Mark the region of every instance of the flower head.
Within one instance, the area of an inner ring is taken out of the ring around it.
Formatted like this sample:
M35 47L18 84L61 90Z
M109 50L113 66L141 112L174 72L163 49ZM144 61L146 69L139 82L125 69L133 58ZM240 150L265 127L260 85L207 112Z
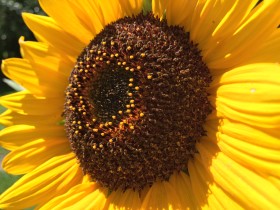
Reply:
M37 38L37 42L25 41L22 36L19 41L23 59L12 58L3 61L2 70L6 75L27 89L20 92L1 97L0 103L9 109L0 116L0 122L7 127L0 132L0 145L12 151L3 159L3 167L8 173L25 175L0 196L0 208L26 208L32 206L44 209L62 209L68 207L75 209L196 209L208 207L217 209L258 208L273 209L280 205L277 197L279 193L280 155L279 149L280 101L279 31L280 1L198 1L182 0L170 1L152 0L152 12L143 13L143 1L95 1L41 0L40 4L48 16L23 14L24 21Z

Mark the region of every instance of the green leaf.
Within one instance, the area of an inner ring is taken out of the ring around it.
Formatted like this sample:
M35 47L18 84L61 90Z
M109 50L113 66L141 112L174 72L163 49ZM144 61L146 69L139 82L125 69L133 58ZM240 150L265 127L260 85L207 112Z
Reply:
M21 176L16 176L8 174L3 171L0 170L0 181L1 179L0 186L0 194L2 193L11 186L14 182L18 180Z
M146 13L151 11L152 9L152 1L150 0L144 0L143 11L145 15Z

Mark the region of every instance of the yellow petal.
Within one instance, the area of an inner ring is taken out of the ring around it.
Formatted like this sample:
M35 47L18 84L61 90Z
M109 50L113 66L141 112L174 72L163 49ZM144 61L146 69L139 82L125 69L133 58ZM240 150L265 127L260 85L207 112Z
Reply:
M161 19L163 18L165 11L169 2L169 0L152 0L152 8L153 14Z
M9 109L8 109L0 115L0 124L1 124L5 126L9 126L18 124L37 125L39 121L40 123L40 125L52 125L56 124L60 121L62 120L60 114L56 115L46 115L42 116L32 115L20 114Z
M211 0L205 1L206 0L201 0L197 1L190 1L191 7L192 8L188 8L189 15L188 20L186 20L184 24L185 30L189 31L190 33L190 37L194 42L199 44L200 47L204 41L204 37L210 38L211 31L209 30L212 26L213 28L216 22L217 24L217 20L221 11L222 10L218 8L222 6L223 6L223 10L227 12L228 8L224 2Z
M267 177L270 182L275 186L276 186L277 189L280 189L280 179L272 176L273 177Z
M185 7L186 13L184 11L179 5L175 6L171 6L174 7L170 13L173 13L174 20L179 20L179 17L188 14L183 23L182 21L182 26L184 26L186 31L190 31L191 39L199 44L200 48L204 51L206 51L210 48L215 46L220 38L230 36L238 26L242 20L246 17L251 10L256 4L258 0L250 1L218 1L210 0L206 1L188 0ZM179 23L181 22L177 21L173 24ZM174 16L180 16L176 18Z
M219 186L215 183L211 174L208 169L203 166L202 161L201 155L196 155L194 160L190 166L192 168L190 173L192 177L195 176L200 179L201 183L206 186L207 191L205 194L200 196L205 196L207 197L207 201L208 202L203 205L203 209L243 209L241 205L236 202L234 198L233 198L225 191Z
M267 39L253 57L252 57L245 61L245 63L259 63L263 62L274 63L278 63L280 59L280 54L278 53L280 50L280 30L276 29L275 30Z
M83 184L92 182L90 176L87 174L85 174L83 178L82 184L83 182Z
M24 37L19 38L19 42L21 49L21 53L24 59L27 59L30 63L33 69L40 69L40 71L55 71L65 76L64 80L68 80L69 75L75 64L68 59L65 55L61 54L58 53L56 49L50 46L45 43L40 42L24 41Z
M171 210L180 209L180 202L176 192L172 185L167 181L163 182L159 181L155 183L154 183L149 190L144 199L141 208L144 209L148 209L152 210L161 209Z
M269 64L261 63L259 64L252 64L233 69L224 74L220 78L213 81L211 93L214 95L210 99L216 106L216 108L220 117L227 118L255 126L271 128L279 127L280 123L280 80L278 79L280 76L280 66L277 64Z
M43 206L39 209L43 210L47 210L51 209L55 210L64 209L82 209L87 210L94 209L98 210L98 209L102 210L106 201L106 195L108 194L108 190L101 188L98 184L91 182L93 183L87 183L78 185L69 190L68 192L59 196L57 196L48 202Z
M122 191L124 190L118 190L111 193L105 205L104 209L115 210L113 209L123 210L127 210L136 209L134 210L140 209L141 203L139 195L139 192L135 191L131 189L129 189L124 192Z
M79 26L80 27L84 27L91 32L92 36L91 39L93 39L104 27L105 26L103 20L102 8L100 6L98 1L90 1L78 0L76 1L72 1L69 5L70 8L75 14L79 19L83 25ZM89 44L89 41L85 40L83 36L82 37L78 30L74 35L79 39L84 40L83 42L88 41L84 44ZM46 4L48 4L48 1L45 1Z
M224 121L224 125L220 128L221 132L219 132L217 136L219 140L218 145L219 147L226 155L245 167L249 169L257 172L263 174L280 177L280 134L278 130L266 129L257 129L253 127L238 123L228 121Z
M38 40L52 46L53 47L57 49L60 53L60 54L65 56L69 58L72 62L75 62L77 57L85 46L85 44L81 42L70 34L63 31L52 18L38 15L23 13L23 17L24 21L26 24L32 31Z
M185 31L189 31L192 18L197 2L197 0L177 0L175 4L174 1L168 1L168 3L164 4L166 2L162 1L161 5L157 6L160 2L155 1L155 7L158 8L160 14L162 14L161 11L163 9L159 9L162 7L166 7L166 18L169 25L179 25L185 27Z
M193 191L191 184L190 177L188 176L183 172L178 172L180 173L175 173L171 176L169 181L170 183L173 187L177 194L178 198L180 201L180 208L183 209L195 209L196 205L194 196L192 191Z
M275 1L266 2L264 5L260 5L253 11L257 12L251 12L258 0L252 1L213 1L215 0L203 1L192 0L182 1L177 0L175 4L173 0L167 3L166 13L166 17L169 24L184 26L185 30L190 32L191 40L198 44L202 52L203 57L209 67L214 70L227 68L235 65L243 59L244 60L252 57L253 51L250 49L254 49L256 52L270 33L276 29L278 16L274 18L271 14L275 15L279 15L279 4ZM156 9L163 6L165 1L154 1ZM254 27L259 27L260 24L263 24L262 30L257 30ZM252 40L251 35L254 32L254 38L259 40ZM244 55L240 56L241 50ZM255 34L255 30L259 33ZM258 46L254 44L258 42ZM155 10L160 12L160 9ZM247 49L251 51L248 53Z
M23 91L7 95L0 97L0 104L13 111L25 115L38 115L42 116L49 115L56 115L54 116L60 115L63 109L64 99L62 98L52 98L38 97L34 96L28 91L25 90Z
M5 148L9 150L13 150L18 148L30 142L38 139L53 138L65 137L65 133L64 128L63 126L42 126L20 125L12 125L14 126L7 127L0 131L0 145Z
M64 91L67 85L67 80L65 76L54 71L49 71L45 69L33 69L29 61L24 59L15 58L11 58L3 61L2 66L2 70L5 75L18 83L27 89L32 93L37 96L52 96L52 97L56 96L63 97L64 95Z
M139 14L142 11L143 7L143 0L121 0L119 1L122 8L122 9L126 15L130 16Z
M111 1L107 0L97 1L85 1L79 0L72 2L65 0L59 2L52 0L41 0L40 3L42 7L54 20L64 31L72 35L86 46L95 36L98 33L104 28L104 26L117 20L127 15L133 15L137 14L141 11L142 7L142 0L132 1L127 2L115 0ZM70 19L72 24L68 24Z
M268 36L274 32L277 27L279 23L280 13L280 1L263 1L262 3L252 10L246 18L240 22L238 26L232 34L227 34L226 36L222 36L217 40L215 40L215 44L212 42L208 44L205 44L202 48L205 52L202 53L205 60L209 68L216 69L221 69L234 67L242 62L244 62L249 58L253 56L255 51L256 53L260 48L263 42L264 43ZM239 14L238 9L233 11ZM215 35L220 36L218 31Z
M119 2L119 0L98 0L100 7L100 8L102 12L102 22L104 26L113 22L123 17L124 17L125 13L123 12Z
M215 153L216 150L214 144L207 142L203 142L197 145L197 148L200 154L205 160L201 162L204 164L204 168L209 169L215 183L221 187L224 191L228 192L229 196L235 198L233 199L246 209L276 209L280 204L278 197L280 191L264 176L262 176L252 171L247 168L242 166L221 152ZM211 164L209 167L209 161Z
M251 14L252 8L254 8L258 2L258 0L248 1L244 2L246 1L236 0L238 1L224 1L215 5L216 9L220 11L218 18L217 25L213 24L214 25L215 25L214 31L213 29L211 29L211 33L212 37L211 38L212 44L214 40L219 40L219 38L224 37L230 36L231 34L235 32L236 28L240 25L241 22L248 18ZM222 7L226 8L228 9L222 9Z
M9 153L3 160L2 165L5 171L12 174L23 174L31 172L34 169L42 164L46 161L53 157L65 154L70 152L70 146L68 140L65 138L54 138L52 139L38 139L30 142Z
M195 167L195 164L191 159L188 163L188 168L191 184L192 192L196 205L202 207L206 207L208 206L208 202L207 198L209 195L208 187L207 184L207 180L203 180L202 178L197 171Z
M125 1L121 0L121 1L117 0L109 1L110 0L88 1L78 0L72 2L69 5L75 13L76 16L81 20L84 27L89 28L93 35L92 38L97 34L107 25L115 21L128 15L128 16L137 15L142 9L142 0L133 0ZM49 4L49 1L45 1L46 4ZM79 38L80 34L76 32ZM63 0L61 3L64 6ZM54 8L58 5L53 5ZM57 14L53 17L56 18ZM66 19L67 23L69 21Z
M212 184L212 182L211 177L207 174L203 174L203 172L205 172L201 166L199 165L198 161L195 161L195 163L189 165L191 173L190 171L191 177L196 176L196 180L202 184L203 186L204 187L200 189L200 193L199 195L200 197L201 203L197 206L200 206L202 210L203 209L234 209L234 207L230 205L226 204L227 205L223 205L220 200L224 200L224 202L226 202L225 200L228 200L226 196L219 199L213 193L210 188ZM203 198L203 202L201 202L202 201Z
M221 141L218 145L222 152L235 161L247 168L260 173L264 174L268 174L280 177L280 154L279 150L273 150L260 147L250 144L245 143L241 140L238 140L225 135L220 135L219 137Z
M87 26L82 20L79 16L81 16L78 14L84 15L82 14L86 11L81 11L81 13L78 13L71 7L72 2L71 1L63 0L58 1L54 0L40 0L39 2L44 11L57 22L57 23L64 31L73 36L85 45L87 45L94 36L94 35ZM83 5L85 1L80 1L78 0L79 4ZM92 19L89 19L85 21L89 21Z
M227 135L238 140L242 140L246 143L265 148L273 150L277 150L280 149L280 135L278 131L278 129L273 129L259 128L248 125L247 125L243 123L234 122L229 120L223 120L223 122L219 129L220 131L219 133Z
M59 156L54 157L38 167L31 172L25 175L21 178L11 187L0 196L0 209L24 209L35 205L44 203L49 200L53 197L63 194L73 187L82 182L82 172L79 167L76 163L76 159L73 153L70 154Z

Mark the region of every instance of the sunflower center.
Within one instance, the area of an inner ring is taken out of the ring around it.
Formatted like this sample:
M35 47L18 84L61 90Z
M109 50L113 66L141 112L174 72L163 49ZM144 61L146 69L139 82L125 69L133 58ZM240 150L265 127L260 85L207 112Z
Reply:
M145 15L141 14L135 17L125 17L105 27L90 43L79 56L70 77L70 83L66 91L65 116L65 127L73 151L76 155L82 170L95 181L112 190L129 188L139 190L146 186L152 185L156 180L168 180L171 174L177 171L187 171L187 162L196 152L195 144L206 133L202 126L211 109L206 90L211 80L210 72L202 60L198 47L189 40L189 34L185 32L183 28L176 26L168 26L166 22L155 18L150 14Z

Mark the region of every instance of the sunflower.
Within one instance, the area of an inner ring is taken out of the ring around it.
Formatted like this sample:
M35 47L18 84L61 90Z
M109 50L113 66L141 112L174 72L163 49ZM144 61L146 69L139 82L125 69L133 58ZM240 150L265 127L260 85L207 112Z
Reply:
M0 116L0 123L7 127L0 132L0 145L11 151L3 160L3 168L10 174L24 175L0 197L0 209L22 209L34 206L39 209L197 209L203 208L222 209L277 209L280 205L278 197L280 192L280 65L280 33L278 27L280 16L280 0L253 1L179 0L173 1L153 0L151 12L143 12L143 0L70 1L40 0L40 5L49 16L43 16L23 13L23 19L39 41L25 41L23 36L19 40L22 58L11 58L3 61L2 70L8 77L25 87L23 91L0 97L0 103L9 109Z

